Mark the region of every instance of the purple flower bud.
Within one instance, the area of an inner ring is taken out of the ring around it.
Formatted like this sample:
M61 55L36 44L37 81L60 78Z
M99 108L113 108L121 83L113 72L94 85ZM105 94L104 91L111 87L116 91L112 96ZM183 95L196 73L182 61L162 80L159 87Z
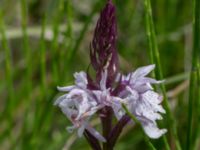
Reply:
M95 29L93 40L90 46L90 55L91 63L97 74L96 75L98 84L101 79L101 75L103 70L108 70L108 73L107 86L111 86L118 72L118 57L116 49L117 28L116 25L115 8L111 1L108 1L108 2L104 9L102 10Z

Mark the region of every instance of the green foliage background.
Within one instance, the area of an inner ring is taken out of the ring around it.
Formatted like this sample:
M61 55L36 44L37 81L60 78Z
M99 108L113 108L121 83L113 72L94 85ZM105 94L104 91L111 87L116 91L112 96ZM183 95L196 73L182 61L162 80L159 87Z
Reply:
M69 134L65 129L70 123L56 106L52 105L59 93L56 88L57 85L68 85L73 83L73 73L78 71L87 69L89 62L89 46L100 11L107 0L0 0L0 26L1 30L0 37L0 149L4 150L11 149L42 149L55 150L59 149L82 150L88 150L89 146L84 138L77 138L75 133ZM159 53L160 64L162 69L165 82L167 100L174 118L180 143L183 148L187 145L186 139L190 134L186 131L191 121L191 143L198 149L199 143L198 136L199 138L199 123L200 115L199 111L200 91L199 84L200 76L199 69L189 80L189 75L194 57L192 57L192 52L195 47L193 40L192 25L194 6L192 1L182 0L151 0L154 25ZM150 64L151 61L146 30L145 12L144 1L140 0L113 0L117 10L118 32L118 42L117 47L120 58L120 69L125 73L132 71L136 68L141 66ZM116 146L116 150L133 150L148 149L142 135L141 129L137 126L128 126L123 132ZM169 131L166 136L171 149L176 149L173 134ZM165 149L162 138L157 140L150 140L158 150ZM189 104L193 112L188 114L189 89L190 91L190 100L192 93L194 101ZM196 51L200 51L198 44L200 39L197 35L196 40ZM161 121L159 126L170 128L170 125ZM94 118L93 124L99 128L99 120ZM189 81L194 80L196 85L189 85ZM165 122L169 122L167 115L164 115ZM197 60L196 65L195 69L199 67L199 63ZM156 88L161 93L162 89ZM198 53L195 59L199 59Z

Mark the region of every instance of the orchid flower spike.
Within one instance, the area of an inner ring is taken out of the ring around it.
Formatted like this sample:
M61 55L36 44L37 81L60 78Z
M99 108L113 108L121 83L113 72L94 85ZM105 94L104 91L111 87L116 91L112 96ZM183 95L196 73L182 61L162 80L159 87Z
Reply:
M111 0L108 0L106 5L103 10L102 10L95 29L93 39L90 46L90 53L91 65L96 74L96 77L91 77L89 73L82 71L74 74L75 81L73 85L62 87L58 87L58 91L65 92L65 94L57 98L54 104L60 107L60 108L65 115L71 122L72 126L66 128L70 132L77 130L78 136L81 137L85 131L91 134L91 137L89 137L90 143L94 143L92 138L104 142L113 141L108 138L117 139L118 133L116 134L112 133L113 126L112 121L112 117L110 120L109 116L115 116L120 123L127 115L123 109L122 104L126 105L128 109L140 122L146 134L151 138L155 139L160 137L167 132L167 130L158 128L156 121L162 119L161 114L165 113L165 111L161 104L163 97L154 91L152 84L158 84L163 83L147 76L155 67L155 65L151 65L138 68L136 71L124 75L119 72L118 55L116 47L117 31L115 12L115 8ZM95 115L100 117L102 120L103 112L108 112L103 118L104 122L111 120L111 122L107 122L108 127L103 126L103 128L109 128L109 133L101 135L90 123L91 118ZM120 126L120 131L117 127L117 132L121 132L122 128L129 122L131 123L130 119L126 119L126 123ZM113 137L109 137L109 135L114 135Z

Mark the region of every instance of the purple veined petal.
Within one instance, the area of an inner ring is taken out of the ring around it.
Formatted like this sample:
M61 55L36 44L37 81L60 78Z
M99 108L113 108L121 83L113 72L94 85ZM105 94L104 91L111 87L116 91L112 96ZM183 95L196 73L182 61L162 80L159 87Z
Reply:
M152 114L151 112L150 114L151 108L148 106L147 106L145 102L140 101L138 102L137 103L135 107L135 111L134 111L136 116L145 116L143 117L147 118L146 114L147 112L147 114L150 113L149 115L153 115ZM151 118L150 120L152 120Z
M85 72L81 71L82 72L76 73L74 74L75 80L76 85L81 88L86 89L87 87L88 82L87 79L87 74Z
M75 88L75 87L76 86L73 85L69 86L61 87L57 86L57 89L62 92L68 92Z
M155 67L154 63L153 65L150 65L138 68L135 72L133 72L132 76L131 79L132 77L131 82L135 82L137 79L145 76L151 72Z
M149 123L142 123L145 133L151 138L153 139L157 139L167 132L167 130L165 129L160 129L155 125L157 124Z
M149 108L148 106L145 106L145 104L141 102L140 104L136 106L136 111L135 109L136 116L141 116L146 118L147 119L153 121L151 122L155 122L155 120L158 120L156 119L161 120L162 118L162 116L158 113L155 112L153 108Z
M89 125L87 125L86 128L90 133L100 141L105 142L106 142L106 139L97 131Z
M148 101L153 104L160 104L162 101L161 96L157 93L153 91L150 90L146 92L141 95L143 100L146 101Z
M154 97L150 97L144 96L147 92L144 94L142 94L141 99L137 102L138 104L137 103L138 111L140 107L144 107L140 109L144 111L145 109L147 113L148 112L152 112L152 115L158 113L156 112L165 113L165 111L161 105L158 104L161 102L158 103L154 101L158 101L154 99L152 99L152 100L150 99ZM161 119L159 116L158 119ZM157 116L156 114L155 117Z

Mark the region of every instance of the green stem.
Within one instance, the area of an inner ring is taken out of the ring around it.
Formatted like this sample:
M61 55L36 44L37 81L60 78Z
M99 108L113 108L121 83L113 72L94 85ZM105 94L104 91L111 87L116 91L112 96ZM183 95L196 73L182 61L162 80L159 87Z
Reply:
M29 95L30 93L32 84L31 83L32 80L31 79L32 68L31 63L32 65L31 60L31 50L29 46L29 43L27 31L27 14L28 10L27 5L27 1L25 0L21 0L21 14L22 18L21 23L23 38L23 46L25 58L26 60L25 59L26 69L26 75L25 75L27 79L26 81L30 81L26 83L26 94Z
M87 19L80 33L79 38L75 41L77 41L75 45L74 46L71 51L69 51L67 56L67 60L66 64L69 65L69 64L73 59L80 46L83 39L85 35L85 34L87 31L92 19L95 14L97 10L97 7L98 9L100 4L101 6L102 2L103 1L98 1L95 5L93 9L87 18Z
M66 57L69 51L70 52L72 49L73 44L74 46L75 40L74 42L73 32L76 27L74 25L72 21L73 11L71 10L73 10L72 6L72 2L71 0L67 0L64 4L66 5L66 9L65 11L67 23L65 27L65 34L63 47L64 49L60 54L61 59L60 64L61 67L64 68L66 67ZM67 75L70 74L69 70L65 69L64 69L61 74L65 74L65 76L69 76Z
M46 27L46 16L44 16L42 21L42 25L40 41L40 73L41 81L40 88L42 92L41 93L41 98L36 102L35 103L35 111L36 109L34 120L35 118L33 132L32 136L32 140L36 141L38 140L37 136L41 133L39 132L40 128L40 124L39 119L41 116L41 110L44 109L37 106L40 105L41 105L43 101L46 101L47 92L46 81L46 48L44 36L45 31ZM36 149L39 147L33 147ZM32 145L36 146L35 144Z
M13 97L14 95L13 86L12 69L12 65L11 50L9 48L8 42L6 37L4 24L3 20L3 16L1 10L0 12L0 33L2 37L2 46L4 50L5 56L5 75L7 83L8 91L8 100L6 105L7 105L6 107L9 111L11 108L11 107L14 97Z
M52 48L51 52L52 56L52 67L53 79L53 83L54 85L58 84L59 79L59 75L58 62L59 58L58 57L60 52L59 51L58 46L60 45L58 45L59 29L59 24L63 15L62 13L64 8L63 7L63 0L59 0L59 2L56 15L54 16L53 23L53 39L51 47Z
M21 133L22 139L21 137L22 143L23 148L25 148L29 142L27 138L26 137L27 132L28 128L28 123L29 125L28 119L29 109L30 107L28 103L30 103L31 99L32 81L32 67L31 54L31 50L29 46L29 38L27 32L27 27L28 19L27 21L28 16L28 14L27 16L28 10L27 1L25 0L20 0L21 12L21 26L23 37L23 46L25 61L25 83L25 88L24 90L26 98L26 101L24 102L25 106L24 118L22 126Z
M43 19L42 25L40 45L40 50L41 60L40 58L41 62L40 72L41 80L41 90L43 95L42 97L44 98L46 94L46 51L45 40L44 33L45 35L46 23L46 16L44 16Z
M103 135L107 140L107 142L103 143L103 150L113 150L113 148L110 144L108 139L109 137L109 133L111 132L112 128L112 115L113 117L112 113L113 113L110 107L107 107L103 109L102 112L104 114L103 117L101 117L103 131Z
M182 73L175 75L171 77L166 78L164 84L167 85L175 83L182 81L187 80L189 79L190 73L189 72L185 72L183 73Z
M195 134L199 134L195 132L199 132L199 125L193 126L195 127L194 138L192 140L193 134L193 130L192 132L193 125L193 121L196 116L194 115L198 114L197 116L197 118L200 114L199 108L197 108L193 105L195 104L199 105L200 101L199 90L200 92L200 87L199 83L200 83L199 79L200 61L200 41L199 43L200 37L200 1L198 0L194 0L193 3L193 43L192 62L192 68L190 76L190 86L189 93L188 112L188 121L187 136L186 149L189 150L194 148L194 142L196 141L198 136L195 135Z
M163 78L163 76L161 66L159 53L157 44L156 37L153 20L151 7L151 3L150 0L145 0L146 21L146 29L148 41L149 47L150 57L151 63L152 63L156 64L155 75L158 80L162 80ZM164 98L164 106L166 110L167 118L169 119L168 124L170 123L172 127L172 129L171 129L175 139L175 143L176 147L177 150L181 150L181 149L177 133L176 125L175 120L171 111L169 105L167 98L166 91L164 84L161 84L161 88ZM169 144L165 142L166 138L165 140L166 137L164 137L165 148L168 149L170 149Z
M13 110L14 100L14 95L13 80L12 57L11 50L10 50L8 42L6 37L4 23L3 19L3 15L0 9L0 33L2 37L2 48L4 49L5 57L5 74L7 87L8 91L7 96L8 97L6 101L5 102L4 112L6 113L2 113L2 116L0 116L1 120L6 116L8 125L6 131L8 128L8 134L11 138L12 141L11 129L13 125L12 110Z

